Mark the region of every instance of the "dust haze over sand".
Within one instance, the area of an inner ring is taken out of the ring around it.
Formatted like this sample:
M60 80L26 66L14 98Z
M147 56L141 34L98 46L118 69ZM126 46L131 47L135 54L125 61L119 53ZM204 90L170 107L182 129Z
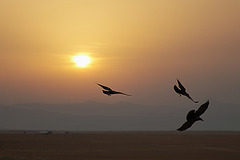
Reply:
M135 131L154 130L152 131L168 130L173 131L180 127L186 120L186 116L189 111L193 109L197 109L201 104L194 104L189 100L190 104L178 105L179 106L163 105L143 105L126 102L122 102L110 104L88 101L89 102L78 104L28 104L6 105L0 105L0 130L7 130L11 129L16 130L67 130L90 131ZM240 129L239 123L240 119L239 115L240 111L240 105L233 104L210 100L210 104L207 111L202 116L205 122L197 122L192 126L190 130L234 130L239 131Z

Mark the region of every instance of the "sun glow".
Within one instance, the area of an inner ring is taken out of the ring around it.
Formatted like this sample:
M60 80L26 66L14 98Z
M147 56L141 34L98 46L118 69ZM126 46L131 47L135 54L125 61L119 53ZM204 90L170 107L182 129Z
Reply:
M85 55L82 55L78 56L74 56L73 59L74 63L75 62L78 67L85 67L91 62L91 58Z

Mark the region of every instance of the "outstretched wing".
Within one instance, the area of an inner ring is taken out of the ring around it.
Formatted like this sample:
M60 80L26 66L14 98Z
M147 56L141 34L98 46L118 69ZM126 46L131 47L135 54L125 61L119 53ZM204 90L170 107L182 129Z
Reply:
M176 93L181 94L182 94L181 90L175 85L174 84L174 89Z
M185 91L186 90L179 80L177 79L178 84L180 89L183 91Z
M189 111L186 117L187 121L189 121L193 119L194 119L195 115L195 110L190 110L192 111Z
M195 116L199 116L198 117L202 115L207 109L209 105L209 99L208 101L201 105L198 109L195 114L197 115Z
M176 130L180 131L183 131L191 127L195 121L186 121L181 127Z
M131 96L133 95L126 94L122 92L114 91L113 90L113 94L122 94L127 96Z
M112 89L103 85L97 83L99 86L106 90L112 91Z

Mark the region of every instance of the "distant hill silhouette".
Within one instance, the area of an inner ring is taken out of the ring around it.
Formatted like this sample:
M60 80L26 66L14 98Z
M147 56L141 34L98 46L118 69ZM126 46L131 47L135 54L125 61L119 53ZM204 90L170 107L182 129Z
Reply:
M39 103L31 104L0 105L0 125L2 129L17 129L22 130L26 129L31 130L69 130L92 131L102 131L111 130L115 131L128 130L174 130L180 126L182 122L178 119L185 119L185 114L191 106L154 106L142 105L125 102L121 102L113 104L105 104L92 101L79 104L43 104ZM236 104L229 104L210 100L210 104L207 112L202 116L206 122L199 123L195 124L190 130L240 130L240 105Z

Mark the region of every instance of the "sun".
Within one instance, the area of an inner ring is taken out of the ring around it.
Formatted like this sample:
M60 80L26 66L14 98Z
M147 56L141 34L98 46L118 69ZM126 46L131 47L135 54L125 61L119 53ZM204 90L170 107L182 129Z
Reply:
M75 62L78 67L85 67L91 62L91 58L85 55L80 55L78 56L74 56L73 59L74 63Z

